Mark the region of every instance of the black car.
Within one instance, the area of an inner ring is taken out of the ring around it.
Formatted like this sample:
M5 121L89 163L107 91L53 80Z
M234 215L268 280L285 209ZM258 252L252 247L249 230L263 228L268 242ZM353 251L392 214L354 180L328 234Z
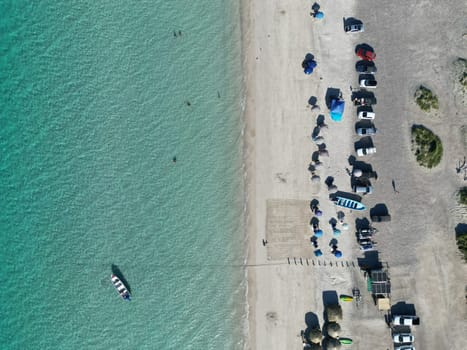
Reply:
M377 69L375 65L369 62L365 61L361 61L356 64L356 71L359 73L364 73L373 74L377 72Z

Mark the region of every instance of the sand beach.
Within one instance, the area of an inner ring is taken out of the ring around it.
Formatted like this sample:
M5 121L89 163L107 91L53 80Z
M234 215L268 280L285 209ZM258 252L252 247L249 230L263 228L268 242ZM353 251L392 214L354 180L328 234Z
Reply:
M351 294L353 288L359 288L363 296L361 305L343 302L342 336L353 339L353 349L392 349L391 330L385 319L385 313L378 311L367 289L365 277L358 264L364 256L355 241L356 220L369 218L370 209L384 203L393 218L390 222L376 224L379 259L389 271L391 283L391 304L396 308L412 308L423 322L413 330L416 348L467 349L465 291L467 271L455 244L455 227L467 221L467 209L457 204L456 191L465 184L464 177L455 170L456 162L467 154L465 130L467 110L464 97L456 86L453 62L459 57L466 57L465 25L466 9L461 0L454 0L448 6L428 1L418 1L411 4L398 0L388 3L380 1L319 1L326 18L317 21L310 16L312 1L273 0L266 2L243 2L242 23L246 76L245 143L248 207L247 223L248 251L248 349L303 349L301 332L312 326L323 326L324 305L341 294ZM360 138L355 134L356 111L350 100L352 92L358 89L355 47L363 42L375 49L378 82L375 124L380 132L372 138L378 153L363 158L378 173L378 179L373 181L374 193L364 196L362 201L369 209L362 213L343 210L348 230L338 223L342 235L333 238L330 222L339 212L331 201L325 179L331 176L339 191L350 192L349 159L355 156L355 144ZM434 131L442 140L444 151L441 163L434 169L421 168L416 162L411 150L410 129L413 124L422 124ZM320 130L330 157L321 157L322 166L315 173L321 180L312 183L309 168L312 155L319 148L310 138L319 115L324 115L328 127ZM437 95L441 104L437 112L423 113L414 102L413 95L419 84L429 86ZM323 214L319 219L325 235L318 241L324 255L316 259L310 240L312 234L310 202L317 199ZM340 89L346 104L342 123L330 121L325 97L330 89ZM346 34L343 29L343 18L356 17L365 23L365 33ZM318 65L312 75L305 75L301 65L307 54L312 54ZM343 257L337 260L331 253L329 242L336 238ZM310 97L315 97L320 110L311 110Z

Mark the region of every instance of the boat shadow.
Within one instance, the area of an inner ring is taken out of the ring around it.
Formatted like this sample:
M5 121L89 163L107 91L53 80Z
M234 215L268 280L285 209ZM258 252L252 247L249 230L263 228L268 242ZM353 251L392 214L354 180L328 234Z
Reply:
M131 295L132 291L131 286L125 278L123 274L118 266L114 264L112 264L111 267L112 274L116 275L122 282L127 288Z

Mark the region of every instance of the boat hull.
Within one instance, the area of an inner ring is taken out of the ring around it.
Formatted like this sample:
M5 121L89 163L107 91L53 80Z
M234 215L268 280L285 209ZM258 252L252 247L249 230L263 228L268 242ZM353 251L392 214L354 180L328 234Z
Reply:
M366 210L366 209L365 205L358 201L351 199L343 197L336 197L335 204L338 206L349 209L354 210L361 211Z
M111 280L114 286L119 294L123 300L127 301L131 301L131 296L127 288L124 284L116 275L112 274L111 276Z

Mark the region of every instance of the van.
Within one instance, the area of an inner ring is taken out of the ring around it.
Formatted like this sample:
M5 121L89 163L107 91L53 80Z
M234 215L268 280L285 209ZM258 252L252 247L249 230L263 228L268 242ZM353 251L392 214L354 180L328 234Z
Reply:
M353 191L357 193L361 193L366 194L368 193L371 194L373 190L371 185L365 186L354 185L353 187Z

